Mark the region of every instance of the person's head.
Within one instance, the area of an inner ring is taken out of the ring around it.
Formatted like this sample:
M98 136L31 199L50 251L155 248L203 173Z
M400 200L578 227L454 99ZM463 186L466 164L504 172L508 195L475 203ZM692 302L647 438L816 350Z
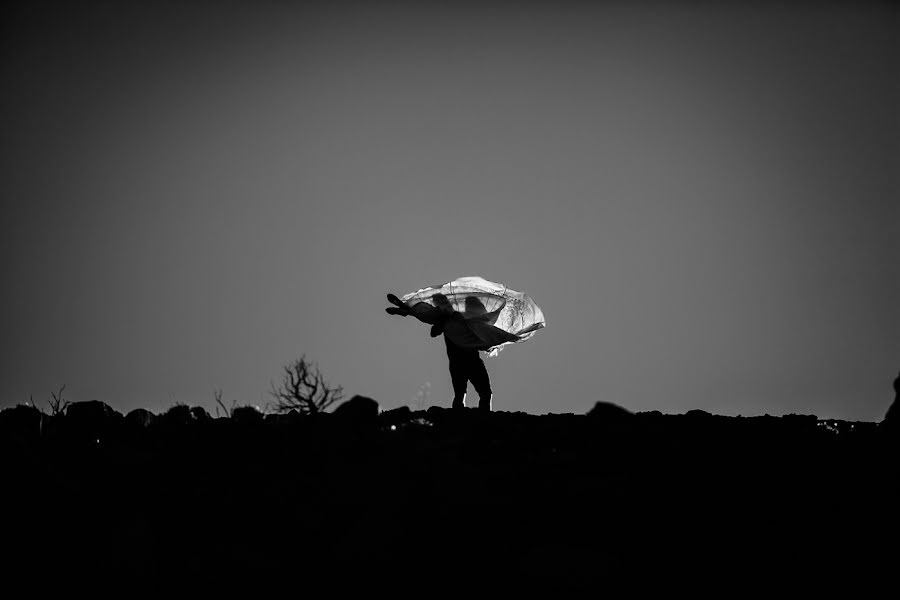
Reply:
M450 301L444 294L438 293L432 296L432 301L435 307L447 311L453 311Z
M478 315L485 314L487 311L481 300L475 296L467 296L465 302L465 312L469 315Z

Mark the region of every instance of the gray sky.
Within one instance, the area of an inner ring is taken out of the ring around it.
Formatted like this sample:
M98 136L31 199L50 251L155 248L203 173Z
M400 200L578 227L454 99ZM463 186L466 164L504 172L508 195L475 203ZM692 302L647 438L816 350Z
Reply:
M443 342L424 325L384 314L386 292L404 293L466 275L479 275L530 294L544 310L549 327L486 363L495 387L495 409L535 413L584 412L601 399L633 409L679 413L696 407L720 414L808 413L855 420L880 420L892 398L891 382L900 367L900 241L897 11L888 3L807 4L804 9L719 9L710 4L480 3L334 3L322 6L272 2L173 4L29 2L3 16L0 251L3 271L0 404L40 400L65 382L70 400L101 399L122 412L141 406L160 412L177 401L213 407L213 388L223 388L225 401L264 405L283 365L304 352L348 393L374 396L386 409L408 403L430 381L430 403L448 406L452 393Z

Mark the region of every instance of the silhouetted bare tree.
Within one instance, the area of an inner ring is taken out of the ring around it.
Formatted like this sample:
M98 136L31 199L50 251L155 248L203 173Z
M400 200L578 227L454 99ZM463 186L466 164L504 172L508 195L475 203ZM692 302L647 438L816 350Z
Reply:
M294 410L303 413L314 413L323 412L327 407L343 399L343 386L330 386L314 363L308 362L304 356L284 367L284 375L280 386L272 385L271 395L275 398L274 411L284 413Z
M63 385L56 394L52 392L51 393L52 400L48 401L51 411L51 416L56 416L62 413L70 403L70 402L63 399L63 393L66 385Z

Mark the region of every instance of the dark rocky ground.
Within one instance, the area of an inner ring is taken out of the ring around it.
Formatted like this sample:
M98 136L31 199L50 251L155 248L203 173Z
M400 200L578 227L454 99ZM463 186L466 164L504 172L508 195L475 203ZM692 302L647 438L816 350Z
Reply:
M206 586L288 586L296 593L318 588L388 592L516 591L560 593L712 585L735 591L748 585L865 586L894 581L897 570L897 515L900 485L895 436L882 424L819 420L816 416L724 417L693 410L683 415L632 413L600 403L588 415L455 412L435 407L419 412L400 410L379 413L373 403L356 400L332 414L265 416L246 409L228 418L212 419L201 409L175 408L158 417L141 410L123 416L99 402L72 404L65 415L50 417L26 405L0 412L4 582L10 578L165 590L177 581Z

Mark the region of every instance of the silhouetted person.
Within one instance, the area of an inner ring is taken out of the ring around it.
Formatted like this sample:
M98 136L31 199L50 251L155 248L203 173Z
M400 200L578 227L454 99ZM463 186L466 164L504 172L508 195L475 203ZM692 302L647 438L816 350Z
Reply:
M431 298L434 308L427 307L419 311L418 318L432 325L430 336L435 337L444 334L454 395L452 406L455 410L464 408L468 384L470 381L479 395L478 409L485 411L491 411L492 393L488 372L478 352L482 349L486 350L487 346L471 329L466 322L467 318L481 319L487 322L497 318L495 313L488 313L482 302L477 297L466 297L465 316L456 311L447 297L442 294L436 294ZM411 309L400 301L395 295L389 293L388 300L396 306L385 309L390 314L405 316L409 315ZM455 343L451 338L463 343ZM426 306L424 302L417 307Z
M476 347L461 346L453 342L446 332L449 328L457 339L467 339L477 345L481 341L466 327L464 315L454 310L448 299L443 294L436 294L432 299L436 307L444 314L432 328L431 332L432 338L443 333L449 361L449 367L454 393L452 408L461 409L465 407L468 383L471 382L479 396L478 409L485 411L491 411L492 392L489 375ZM468 317L486 314L486 310L481 301L474 297L467 297L465 312Z

